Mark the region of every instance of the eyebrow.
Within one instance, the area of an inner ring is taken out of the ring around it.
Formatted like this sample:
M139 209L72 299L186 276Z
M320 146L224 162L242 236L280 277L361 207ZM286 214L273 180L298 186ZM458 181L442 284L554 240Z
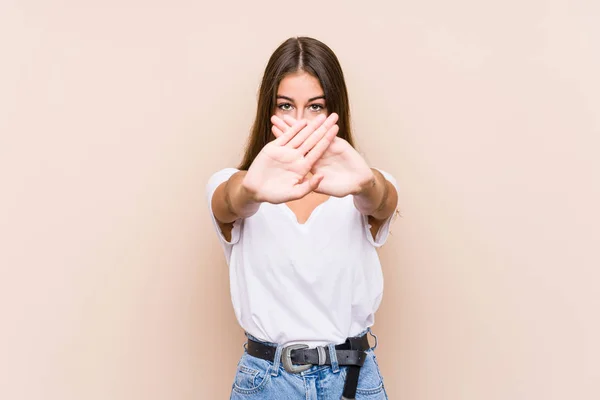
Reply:
M322 95L318 96L308 99L308 102L311 102L320 99L325 99L325 95ZM277 99L285 99L293 102L295 101L291 98L286 96L281 95L277 95Z

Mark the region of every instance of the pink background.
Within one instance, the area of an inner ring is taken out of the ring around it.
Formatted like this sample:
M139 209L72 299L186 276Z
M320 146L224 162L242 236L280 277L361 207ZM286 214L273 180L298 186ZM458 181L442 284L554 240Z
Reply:
M332 46L346 72L358 144L369 162L394 174L400 183L403 217L395 224L392 237L381 251L387 288L374 331L380 335L379 358L390 398L410 400L595 400L600 398L600 253L600 135L600 3L593 1L444 1L294 2L102 1L5 1L0 6L0 398L15 400L182 400L227 398L244 338L231 308L225 261L209 220L203 187L212 171L238 163L255 110L257 86L269 55L287 36L312 35Z

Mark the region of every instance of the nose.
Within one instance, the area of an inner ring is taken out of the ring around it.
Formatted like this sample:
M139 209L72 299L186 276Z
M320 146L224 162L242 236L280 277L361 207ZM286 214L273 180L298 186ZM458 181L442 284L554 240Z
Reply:
M306 119L307 121L311 121L319 115L319 113L315 113L310 111L305 108L307 107L298 107L296 110L294 117L297 120Z

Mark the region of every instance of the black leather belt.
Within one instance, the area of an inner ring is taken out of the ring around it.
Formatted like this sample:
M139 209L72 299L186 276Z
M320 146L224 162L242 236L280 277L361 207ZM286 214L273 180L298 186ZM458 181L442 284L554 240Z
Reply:
M342 400L351 400L355 398L360 370L366 359L366 352L370 347L368 340L367 334L362 336L347 338L345 342L335 346L338 365L344 366L348 367ZM309 349L307 345L299 344L284 347L281 354L281 362L285 370L291 373L299 373L304 371L315 365L331 365L331 360L329 350L326 346ZM247 346L247 351L249 355L273 362L276 354L276 347L257 342L249 338Z

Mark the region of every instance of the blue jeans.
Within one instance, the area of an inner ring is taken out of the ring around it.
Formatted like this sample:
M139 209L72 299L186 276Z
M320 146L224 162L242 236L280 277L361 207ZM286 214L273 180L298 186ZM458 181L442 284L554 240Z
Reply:
M283 346L261 341L247 334L251 339L277 348L274 362L261 359L250 355L245 351L238 364L237 370L231 393L230 400L340 400L348 367L338 365L335 353L334 344L328 345L332 365L314 366L307 370L298 374L289 373L283 368L280 357ZM367 356L364 364L360 370L356 400L388 400L374 352L375 347L367 351Z

